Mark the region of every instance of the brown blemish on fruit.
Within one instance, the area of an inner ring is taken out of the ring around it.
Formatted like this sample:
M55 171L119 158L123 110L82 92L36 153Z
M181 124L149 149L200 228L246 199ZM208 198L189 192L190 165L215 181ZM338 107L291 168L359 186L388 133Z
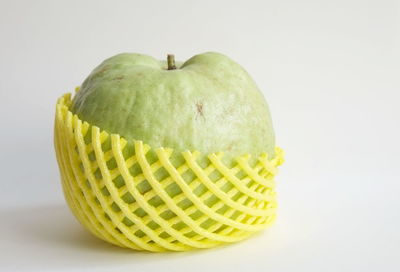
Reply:
M124 76L119 76L112 79L113 80L120 80L124 79Z
M196 105L198 115L199 113L201 116L205 116L203 114L203 104L201 102L197 102Z
M104 66L101 70L96 73L100 76L101 76L110 68L107 64L106 66Z

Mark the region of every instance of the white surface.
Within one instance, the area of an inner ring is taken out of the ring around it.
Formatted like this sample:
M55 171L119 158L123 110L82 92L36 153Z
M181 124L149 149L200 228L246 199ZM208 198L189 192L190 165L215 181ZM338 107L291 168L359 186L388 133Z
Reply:
M400 150L400 78L400 9L398 0L357 1L353 0L325 1L249 1L8 1L0 0L0 112L1 120L0 147L0 271L215 271L321 271L400 271L400 180L399 176ZM279 219L273 227L245 242L215 249L185 253L153 254L137 253L107 245L86 233L74 219L64 203L52 143L52 131L55 101L62 93L73 90L100 61L109 56L125 51L146 53L163 59L168 52L183 60L195 54L210 50L223 52L239 62L251 73L268 100L273 116L278 142L287 152L287 160L277 179L280 201Z

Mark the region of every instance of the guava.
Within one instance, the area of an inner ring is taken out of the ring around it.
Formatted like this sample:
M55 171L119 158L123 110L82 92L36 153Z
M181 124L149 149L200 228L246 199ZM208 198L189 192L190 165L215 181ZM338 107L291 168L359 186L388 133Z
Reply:
M73 99L71 109L79 118L108 132L118 134L129 141L140 140L152 148L165 147L172 148L175 155L185 151L199 151L204 155L222 151L225 159L228 163L238 156L249 154L255 157L265 152L271 159L274 155L275 141L273 128L268 105L254 81L241 66L223 54L211 52L194 56L182 64L174 61L173 56L169 55L168 62L159 60L147 55L132 53L122 53L107 59L94 69L83 83Z

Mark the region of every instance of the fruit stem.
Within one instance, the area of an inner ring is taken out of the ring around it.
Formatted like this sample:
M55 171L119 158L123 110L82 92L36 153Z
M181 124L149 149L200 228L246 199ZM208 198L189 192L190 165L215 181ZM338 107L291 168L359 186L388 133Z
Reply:
M168 70L172 70L176 69L175 62L175 58L173 54L168 54L167 57Z

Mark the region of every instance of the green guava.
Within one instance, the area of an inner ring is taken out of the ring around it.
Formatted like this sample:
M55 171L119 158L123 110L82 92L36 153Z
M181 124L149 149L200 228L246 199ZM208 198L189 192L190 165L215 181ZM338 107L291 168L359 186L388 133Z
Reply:
M253 158L266 151L271 159L274 155L275 140L272 123L267 103L253 80L241 66L226 56L219 53L209 52L194 56L182 64L175 64L173 58L169 58L168 63L143 54L122 53L105 60L87 77L73 99L71 110L81 119L110 133L116 133L128 140L140 140L153 148L166 147L174 149L175 155L187 150L196 150L205 155L216 152L224 151L224 160L228 162L239 155L251 154Z

